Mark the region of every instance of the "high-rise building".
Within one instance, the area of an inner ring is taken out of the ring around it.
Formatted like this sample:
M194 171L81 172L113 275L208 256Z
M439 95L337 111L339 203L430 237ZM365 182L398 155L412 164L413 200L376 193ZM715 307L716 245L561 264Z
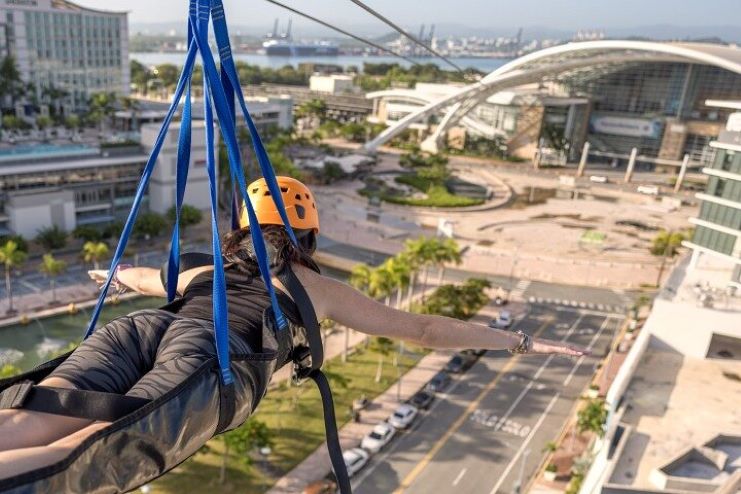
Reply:
M89 9L65 0L0 0L0 59L10 55L15 59L23 81L30 84L34 88L36 99L43 104L56 105L61 111L71 111L84 107L90 94L98 92L114 92L118 94L129 94L128 28L126 12L113 12Z
M716 151L715 160L702 171L708 176L708 184L705 192L696 194L701 203L698 215L689 220L695 225L695 232L691 241L685 244L693 249L692 266L696 266L703 255L711 255L732 266L732 276L729 283L737 289L741 289L741 101L707 101L708 106L740 111L731 114L725 127L720 133L717 139L710 144Z

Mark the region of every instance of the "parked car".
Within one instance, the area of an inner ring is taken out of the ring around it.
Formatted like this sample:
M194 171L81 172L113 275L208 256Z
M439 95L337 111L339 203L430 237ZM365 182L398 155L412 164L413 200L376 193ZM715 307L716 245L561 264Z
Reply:
M443 391L448 386L450 382L450 378L449 374L444 371L440 371L429 381L425 387L425 390L430 392L437 393Z
M362 448L372 454L378 453L381 449L389 443L396 433L396 429L388 423L384 422L375 426L372 431L363 438L361 442L361 448Z
M509 292L501 287L498 287L495 293L494 297L494 301L495 305L499 306L506 305L508 302Z
M508 311L504 310L500 311L496 319L492 320L489 324L491 327L499 329L507 329L513 324L513 319L512 314Z
M422 390L414 394L407 402L419 409L428 410L434 400L434 394L431 392Z
M418 413L418 409L414 406L408 404L404 404L399 406L389 418L388 421L390 425L397 429L405 429L409 427L416 417Z
M465 354L459 353L451 358L446 365L445 370L451 373L459 373L464 372L470 368L475 362L475 357L470 356Z
M485 354L487 350L485 349L466 349L461 352L461 353L474 356L476 357L480 357L484 355Z
M659 189L657 186L653 185L641 185L637 187L636 191L643 194L652 195L658 195L659 193Z
M343 457L349 476L352 477L364 467L368 463L370 456L366 451L360 448L353 448L343 452Z
M600 183L608 183L608 177L599 175L592 175L588 178L591 182Z

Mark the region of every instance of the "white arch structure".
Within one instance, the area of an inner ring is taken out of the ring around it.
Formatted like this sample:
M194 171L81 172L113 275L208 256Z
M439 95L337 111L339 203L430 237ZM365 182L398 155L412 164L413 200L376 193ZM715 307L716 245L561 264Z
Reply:
M569 43L537 51L511 61L492 72L476 83L463 87L458 91L433 101L428 101L418 110L404 117L364 145L365 149L372 152L414 123L444 110L445 114L432 135L423 142L423 149L436 152L446 131L480 103L493 94L516 86L540 82L544 78L620 64L640 62L678 62L711 65L741 74L741 49L727 46L698 43L670 43L638 41L603 40ZM388 95L397 95L392 90Z

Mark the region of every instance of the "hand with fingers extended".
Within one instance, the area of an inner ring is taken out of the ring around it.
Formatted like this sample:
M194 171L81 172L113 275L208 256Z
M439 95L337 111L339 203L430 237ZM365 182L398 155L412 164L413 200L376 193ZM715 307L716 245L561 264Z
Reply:
M131 268L131 264L119 264L116 268L111 282L111 286L117 293L123 293L127 288L124 284L119 281L118 276L119 271ZM88 270L88 276L97 283L99 289L102 289L109 275L109 270Z
M590 355L591 353L589 349L581 346L547 339L533 338L531 350L527 353L538 354L555 354L567 356L575 356L577 357Z

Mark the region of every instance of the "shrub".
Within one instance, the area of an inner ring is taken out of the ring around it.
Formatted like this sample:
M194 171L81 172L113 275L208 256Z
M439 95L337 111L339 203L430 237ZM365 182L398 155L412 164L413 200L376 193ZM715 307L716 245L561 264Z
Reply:
M200 223L202 219L202 213L197 207L185 204L181 207L180 216L180 226L183 230L190 226ZM167 217L170 221L173 225L175 221L175 205L168 210Z
M0 235L0 245L5 245L9 240L15 242L18 250L28 253L29 248L28 243L25 238L20 235Z
M67 242L67 233L55 225L53 226L39 230L35 241L46 249L51 250L60 249L65 247Z
M90 241L96 242L103 239L103 232L97 228L91 226L85 225L81 225L76 227L72 234L74 238L85 241L85 242Z
M138 238L156 237L166 231L168 224L167 220L163 216L153 212L148 212L142 214L138 217L133 229L134 235Z

